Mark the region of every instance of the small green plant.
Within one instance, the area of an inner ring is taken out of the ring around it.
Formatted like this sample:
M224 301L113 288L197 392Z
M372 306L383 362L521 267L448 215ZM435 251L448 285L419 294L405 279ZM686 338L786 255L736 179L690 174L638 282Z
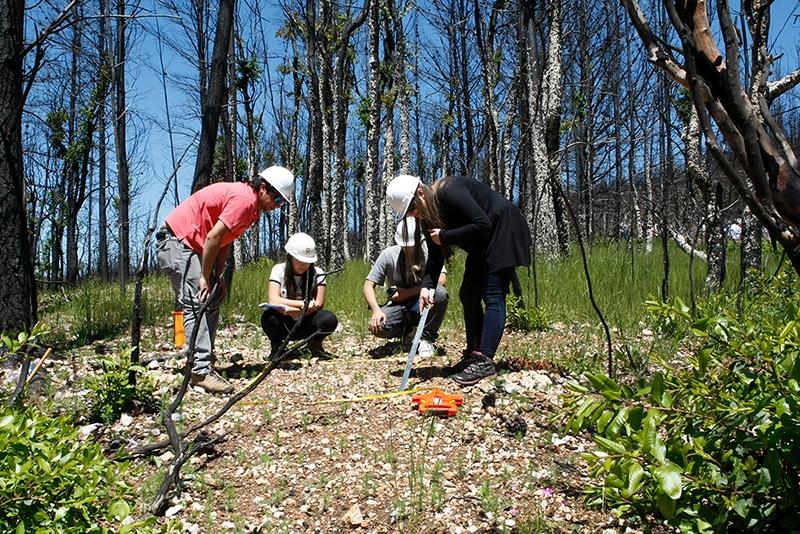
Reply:
M478 495L480 499L482 511L487 514L491 513L496 517L504 507L504 500L499 492L498 492L493 489L488 481L484 481L481 485L479 489Z
M511 330L526 332L535 331L544 331L549 329L549 321L544 311L539 307L524 307L522 298L510 293L506 298L507 306L507 312L506 325Z
M89 377L88 384L90 395L91 419L106 424L116 421L123 412L131 409L135 402L149 400L155 390L152 381L146 376L144 368L131 364L128 350L119 355L100 359L103 371L99 376ZM132 373L136 376L136 383L131 383L130 377Z
M133 491L121 480L128 464L111 462L105 458L100 445L91 440L80 442L76 428L71 425L67 418L53 418L34 410L18 411L0 404L0 483L0 532L105 532L107 527L114 525L121 532L143 531L148 525L140 523L125 525L119 523L130 514Z
M36 347L37 345L37 340L48 333L48 329L43 323L39 322L32 329L30 333L26 332L19 332L15 338L5 334L0 336L0 340L10 354L15 354L19 352L27 346Z
M627 386L601 374L586 374L587 384L572 383L565 398L571 431L592 429L598 450L585 454L592 475L603 481L588 490L589 503L614 506L619 514L659 512L672 525L684 531L796 531L800 526L796 509L800 501L800 483L796 475L800 466L800 309L795 302L797 289L786 291L785 274L761 288L758 294L744 297L744 306L750 313L739 315L734 297L725 302L716 298L712 309L699 308L695 319L677 298L674 304L652 303L659 316L678 331L691 332L696 338L697 349L679 366L664 364L649 378Z

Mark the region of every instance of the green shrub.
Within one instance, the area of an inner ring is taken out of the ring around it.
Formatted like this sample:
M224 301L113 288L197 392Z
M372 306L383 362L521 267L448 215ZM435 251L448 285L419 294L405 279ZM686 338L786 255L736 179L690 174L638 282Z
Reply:
M0 409L0 517L0 532L104 532L111 528L123 532L141 531L142 524L119 525L129 515L133 492L120 478L128 467L123 463L113 463L106 459L99 444L91 440L81 443L77 431L64 417L54 419L33 410L17 411L3 405Z
M687 531L796 530L800 525L795 509L800 502L800 489L797 474L800 463L800 310L793 300L797 292L796 283L785 274L761 286L761 292L744 303L750 313L737 316L735 300L714 302L718 310L699 309L697 319L693 321L685 304L652 304L661 318L694 335L701 346L676 367L665 364L650 378L629 387L602 375L586 374L588 385L571 384L565 398L570 431L590 430L599 449L585 455L592 475L603 481L587 490L590 503L612 505L621 514L660 512L671 524Z
M121 355L101 359L102 373L98 376L91 376L88 380L91 416L91 420L108 424L116 421L123 412L131 409L136 401L147 401L153 395L154 385L144 372L144 368L130 363L130 351L124 351ZM131 383L130 378L131 371L136 375L136 384Z
M509 294L506 299L507 308L506 327L511 330L526 332L535 331L546 331L549 327L549 322L544 311L539 307L529 307L523 306L523 300L513 294Z

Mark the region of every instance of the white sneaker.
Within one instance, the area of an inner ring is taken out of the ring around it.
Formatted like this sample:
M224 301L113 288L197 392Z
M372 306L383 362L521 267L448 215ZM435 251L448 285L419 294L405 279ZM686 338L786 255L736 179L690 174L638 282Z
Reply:
M435 354L436 350L433 344L429 341L424 339L419 342L417 353L420 358L425 359L433 357Z

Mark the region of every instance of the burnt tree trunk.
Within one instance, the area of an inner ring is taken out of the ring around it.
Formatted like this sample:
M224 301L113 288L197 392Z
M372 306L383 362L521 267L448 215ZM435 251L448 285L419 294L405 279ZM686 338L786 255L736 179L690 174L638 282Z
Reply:
M21 114L23 103L22 84L23 58L22 54L24 2L20 0L1 0L0 5L0 220L4 221L4 230L0 235L0 245L3 251L0 255L0 272L4 273L0 280L0 300L3 304L3 311L0 315L0 332L30 330L37 320L37 295L28 232L21 138Z

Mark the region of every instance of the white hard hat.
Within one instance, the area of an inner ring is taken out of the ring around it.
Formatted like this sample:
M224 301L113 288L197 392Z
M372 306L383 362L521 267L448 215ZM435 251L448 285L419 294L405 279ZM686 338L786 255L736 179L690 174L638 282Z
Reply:
M287 203L294 201L294 174L289 170L280 166L271 166L260 172L259 176L265 180L268 184L277 190Z
M414 246L415 242L416 219L412 216L405 217L398 223L394 237L395 244L405 247Z
M408 175L400 175L391 180L387 187L386 193L388 201L398 216L404 217L421 181L419 177Z
M301 232L293 234L287 241L284 247L285 251L298 260L305 263L315 263L317 260L316 248L314 240L310 235Z

